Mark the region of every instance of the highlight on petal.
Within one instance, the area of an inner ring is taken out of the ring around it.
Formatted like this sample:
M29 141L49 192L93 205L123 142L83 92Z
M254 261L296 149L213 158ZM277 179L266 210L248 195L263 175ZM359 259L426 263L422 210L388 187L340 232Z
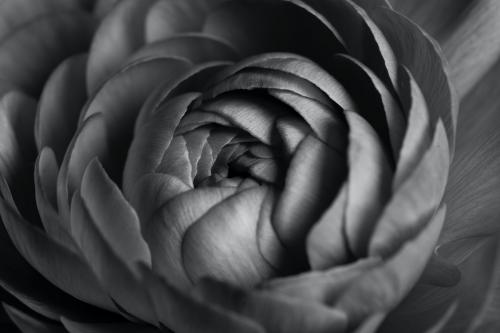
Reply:
M369 253L373 255L386 255L399 247L413 234L426 225L422 222L428 220L435 212L444 194L449 168L449 155L448 144L443 124L439 122L432 144L410 177L394 192L373 232L369 246Z
M115 184L111 181L97 160L93 160L88 166L83 177L81 190L74 195L71 204L71 231L74 238L90 267L113 301L125 316L141 319L151 323L155 322L150 302L139 281L138 263L151 264L151 255L145 242L140 235L139 223L133 210L126 201ZM115 208L108 211L108 207Z
M188 290L192 283L192 281L186 273L183 262L183 240L186 230L200 219L213 208L235 193L237 189L228 187L214 188L209 187L187 191L167 201L155 211L151 213L151 218L143 222L143 235L150 248L152 257L152 269L172 285L183 290Z
M233 282L239 285L251 285L268 277L274 273L259 253L256 240L257 230L256 230L258 215L252 213L259 210L266 193L266 187L257 187L242 191L223 201L213 208L187 229L182 242L182 259L187 274L193 282L204 276L208 276Z

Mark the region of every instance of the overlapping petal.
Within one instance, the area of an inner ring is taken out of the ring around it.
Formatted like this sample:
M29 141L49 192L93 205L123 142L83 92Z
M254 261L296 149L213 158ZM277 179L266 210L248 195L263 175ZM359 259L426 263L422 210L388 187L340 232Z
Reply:
M0 40L1 91L18 90L4 95L0 112L0 171L3 177L0 213L9 241L5 248L23 263L14 272L39 273L71 300L101 309L104 319L97 321L77 317L44 294L35 293L30 303L30 289L7 274L0 274L1 285L33 310L55 321L51 322L8 304L5 311L22 330L57 330L75 332L154 331L170 329L189 332L325 332L374 331L417 282L431 255L433 259L424 275L430 282L457 283L455 266L433 253L447 211L442 201L455 144L457 105L439 47L412 22L392 10L387 1L265 0L204 1L146 0L52 1L29 10L26 2L5 1L8 14L20 9L17 19L0 26L6 37ZM26 130L17 114L22 111L33 125ZM16 168L29 160L30 179ZM18 201L29 197L37 211Z

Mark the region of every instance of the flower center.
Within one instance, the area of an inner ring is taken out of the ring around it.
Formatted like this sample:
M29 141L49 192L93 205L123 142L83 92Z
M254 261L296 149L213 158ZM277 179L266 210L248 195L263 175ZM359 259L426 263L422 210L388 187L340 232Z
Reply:
M139 117L134 140L127 165L130 170L137 162L136 152L151 149L151 156L161 156L149 170L168 179L162 189L166 199L153 206L155 212L146 214L145 235L156 239L151 242L161 244L165 258L158 260L170 270L181 270L178 279L192 281L207 275L245 285L257 283L270 277L307 268L305 244L308 231L335 198L346 176L346 152L348 127L341 105L346 106L341 87L332 76L308 59L292 54L263 54L232 65L209 64L196 69L174 84L170 83L151 97ZM125 189L130 178L125 171Z

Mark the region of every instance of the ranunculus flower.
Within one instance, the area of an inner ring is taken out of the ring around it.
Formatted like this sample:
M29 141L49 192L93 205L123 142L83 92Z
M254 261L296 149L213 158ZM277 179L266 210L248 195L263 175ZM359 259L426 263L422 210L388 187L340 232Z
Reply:
M0 3L0 214L4 229L0 233L0 282L6 315L24 332L348 332L494 329L498 324L491 314L499 296L493 291L498 278L495 229L498 156L492 155L499 132L488 109L488 93L476 84L491 66L492 53L477 59L478 67L471 65L478 51L469 46L468 30L453 20L461 9L466 22L485 12L480 0L472 8L443 1L452 14L440 20L426 8L436 1L395 2L397 8L416 20L441 43L451 64L449 68L438 44L424 30L381 0L6 0ZM459 96L464 112L457 126Z

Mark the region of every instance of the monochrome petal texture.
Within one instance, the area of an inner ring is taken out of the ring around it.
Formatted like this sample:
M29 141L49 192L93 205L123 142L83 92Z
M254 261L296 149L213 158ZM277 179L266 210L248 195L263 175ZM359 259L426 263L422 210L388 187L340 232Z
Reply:
M497 232L498 158L498 131L495 127L495 71L489 73L500 50L493 47L473 65L474 46L480 48L497 20L484 11L493 1L476 1L468 7L464 1L442 1L443 20L429 10L436 1L394 1L394 6L383 0L5 0L0 3L0 284L4 312L0 320L10 319L22 332L401 332L410 321L417 332L468 329L474 332L495 328L494 307L498 302L499 253ZM477 176L484 162L489 173ZM462 26L454 18L467 15Z

